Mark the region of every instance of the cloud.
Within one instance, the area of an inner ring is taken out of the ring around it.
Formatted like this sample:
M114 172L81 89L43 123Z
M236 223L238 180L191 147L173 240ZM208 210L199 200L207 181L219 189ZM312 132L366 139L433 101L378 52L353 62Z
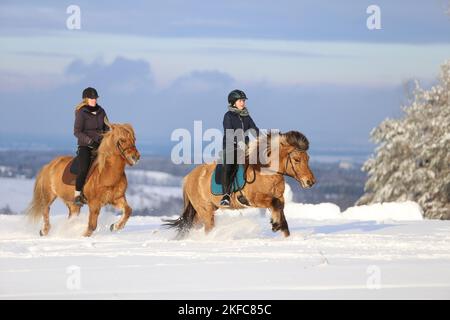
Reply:
M0 129L0 133L13 137L19 134L28 134L38 142L44 141L50 146L55 145L55 139L59 139L69 146L74 146L73 127L73 108L80 101L82 90L89 85L98 89L100 97L99 103L106 108L110 121L122 123L129 122L135 127L139 146L172 146L170 135L174 129L184 128L193 132L193 122L199 120L203 121L203 129L214 128L222 130L222 118L227 109L227 96L230 91L237 88L245 91L249 97L248 107L259 128L303 131L311 141L311 148L367 148L371 145L368 141L370 130L388 116L398 116L402 97L402 88L395 86L380 87L321 85L310 85L274 86L269 83L243 83L226 73L215 70L197 70L182 75L164 89L156 89L153 85L154 76L149 62L119 57L109 64L99 61L88 63L75 59L65 70L65 77L72 77L73 82L61 82L60 86L43 90L21 90L0 95L2 101L1 112L9 117Z
M194 71L186 75L183 75L176 79L171 86L171 89L181 93L181 92L198 94L196 93L215 91L219 89L230 87L235 81L231 76L223 72L216 71Z
M174 0L162 2L146 1L138 1L131 6L126 3L78 0L77 5L81 7L82 21L82 29L90 32L169 37L195 37L240 38L321 41L391 42L404 43L428 43L432 42L449 43L448 36L450 29L446 12L448 5L446 0L430 1L412 0L379 0L375 3L381 7L382 29L372 32L366 28L367 8L373 2L365 1L346 0L334 2L312 0L300 1L294 0L278 2L274 1L187 1ZM28 34L34 30L63 30L67 19L66 4L47 0L36 2L28 0L18 4L14 2L0 4L0 20L1 32L15 32L19 30Z
M154 83L152 72L148 63L142 60L130 60L122 57L118 57L109 65L96 61L90 63L85 63L81 60L76 60L65 68L65 75L79 77L80 83L84 83L88 86L95 86L100 88L106 93L134 94L142 90L152 90Z

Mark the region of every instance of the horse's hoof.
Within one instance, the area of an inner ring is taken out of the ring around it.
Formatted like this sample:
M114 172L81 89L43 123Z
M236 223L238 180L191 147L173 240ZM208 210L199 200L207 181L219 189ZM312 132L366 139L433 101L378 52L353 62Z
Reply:
M281 228L279 223L273 223L272 226L272 231L275 232L279 231L280 229Z
M89 230L88 230L84 232L83 237L90 237L93 233L93 231Z
M284 230L282 230L284 237L286 237L286 238L290 236L290 231L286 229Z
M41 237L45 235L43 233L41 229L39 232L39 234Z
M111 224L110 229L111 232L114 232L115 231L115 227L113 226L116 224Z

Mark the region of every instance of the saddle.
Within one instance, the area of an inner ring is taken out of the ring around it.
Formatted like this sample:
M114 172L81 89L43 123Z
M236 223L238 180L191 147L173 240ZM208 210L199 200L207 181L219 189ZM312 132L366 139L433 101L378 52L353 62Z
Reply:
M64 184L71 185L75 185L77 175L79 174L80 168L78 156L75 156L66 166L63 173L62 180ZM86 178L86 182L87 182L93 171L97 163L98 162L96 157L92 157L91 160L91 164L90 164L88 173Z
M221 164L217 164L211 178L211 193L214 195L223 195L222 188L221 177L223 165ZM245 174L244 164L239 164L236 172L233 178L231 188L231 192L239 191L243 189L246 183L244 174Z

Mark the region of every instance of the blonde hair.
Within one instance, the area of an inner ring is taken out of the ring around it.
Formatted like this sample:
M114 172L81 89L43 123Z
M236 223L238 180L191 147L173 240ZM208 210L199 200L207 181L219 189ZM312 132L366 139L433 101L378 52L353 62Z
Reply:
M75 107L76 111L80 110L82 107L88 104L88 98L85 98Z

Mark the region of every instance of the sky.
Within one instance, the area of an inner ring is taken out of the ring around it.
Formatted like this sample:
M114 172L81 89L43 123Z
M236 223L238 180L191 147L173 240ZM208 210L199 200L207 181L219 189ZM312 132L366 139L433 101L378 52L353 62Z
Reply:
M227 94L237 88L247 92L249 112L259 128L302 131L309 139L312 153L345 150L368 153L375 147L369 140L371 130L385 118L401 116L401 106L409 102L407 88L414 79L427 88L438 79L440 65L450 58L450 2L446 0L416 1L199 1L74 1L2 1L0 5L0 92L1 106L0 147L51 148L77 148L73 133L74 107L81 99L81 91L91 85L98 90L100 97L98 103L103 106L112 122L131 123L136 131L138 148L150 153L168 153L175 143L169 139L174 129L183 128L193 132L194 121L203 121L203 128L222 128L223 115L227 110ZM366 11L371 4L380 8L381 29L370 30L366 24L372 13ZM80 8L80 29L66 27L73 13L66 11L71 4Z

